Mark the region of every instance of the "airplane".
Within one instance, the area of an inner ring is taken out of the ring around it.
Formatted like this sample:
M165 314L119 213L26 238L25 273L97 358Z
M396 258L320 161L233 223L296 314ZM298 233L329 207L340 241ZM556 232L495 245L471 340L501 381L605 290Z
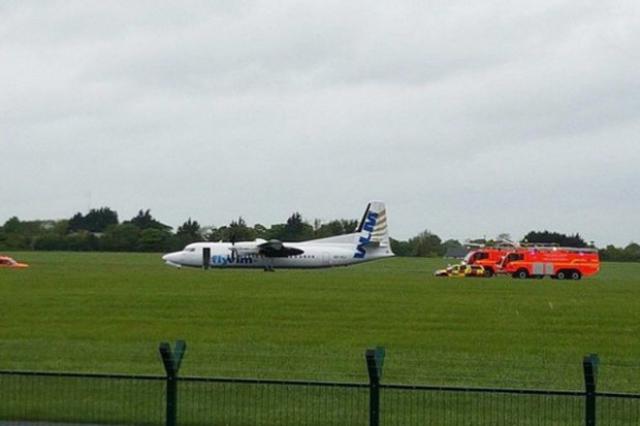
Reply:
M354 233L300 242L284 242L274 239L270 240L258 239L254 241L236 242L200 242L189 244L181 251L165 254L162 258L170 267L204 267L203 263L208 261L211 268L261 268L267 271L272 271L276 268L321 268L351 265L394 256L391 247L388 231L386 207L383 201L370 201L362 218Z

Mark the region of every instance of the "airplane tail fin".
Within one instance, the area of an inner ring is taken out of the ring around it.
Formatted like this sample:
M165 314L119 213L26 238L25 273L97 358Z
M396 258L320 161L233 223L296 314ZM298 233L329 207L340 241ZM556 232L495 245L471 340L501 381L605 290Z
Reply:
M362 218L355 232L360 235L356 257L365 257L367 247L378 248L383 248L386 253L392 255L390 247L390 240L388 230L386 205L381 201L371 201L368 205Z

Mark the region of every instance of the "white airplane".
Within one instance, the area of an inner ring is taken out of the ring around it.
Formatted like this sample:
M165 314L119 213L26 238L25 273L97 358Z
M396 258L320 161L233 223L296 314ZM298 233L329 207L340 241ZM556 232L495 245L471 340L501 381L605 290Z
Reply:
M231 243L198 242L187 245L182 251L165 254L162 258L168 265L176 267L202 267L204 262L208 261L210 267L221 268L262 268L266 271L272 271L276 268L319 268L350 265L395 256L392 252L389 239L385 204L380 201L371 201L368 205L362 219L354 233L301 242L283 242L279 240L270 240L258 239L254 241Z

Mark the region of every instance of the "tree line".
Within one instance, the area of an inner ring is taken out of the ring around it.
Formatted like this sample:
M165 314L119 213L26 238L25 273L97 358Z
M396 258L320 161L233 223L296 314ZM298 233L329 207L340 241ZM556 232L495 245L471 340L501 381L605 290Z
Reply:
M359 222L355 219L338 219L324 222L317 219L309 224L298 211L291 214L286 221L268 226L256 224L250 227L242 217L220 227L202 226L196 221L189 218L174 231L172 227L162 223L152 216L150 210L141 210L129 220L120 221L117 212L108 207L96 208L85 214L79 212L67 219L22 221L16 217L9 218L0 228L0 250L30 250L163 252L179 250L190 243L200 241L250 241L259 238L294 242L340 235L354 232ZM451 249L463 249L466 245L455 239L442 240L438 235L426 230L407 240L391 239L392 250L397 256L442 257ZM561 246L592 247L594 243L587 243L579 234L569 235L546 231L531 231L520 241L532 243L553 243ZM600 250L601 260L618 261L640 261L640 245L632 243L623 248L610 245ZM468 240L466 244L491 246L511 237L507 234L502 234L493 240L482 239Z
M305 221L300 213L293 213L284 223L274 224L268 227L261 224L250 225L241 217L224 226L217 227L213 226L203 227L195 220L189 218L175 230L153 217L149 209L140 211L133 218L120 222L117 212L107 207L91 209L87 214L77 213L68 219L22 221L16 217L9 218L0 229L0 250L118 251L164 252L178 250L190 243L200 241L249 241L257 238L296 241L328 237L352 232L357 226L357 220L345 219L334 220L324 223L318 220L314 221L313 225Z

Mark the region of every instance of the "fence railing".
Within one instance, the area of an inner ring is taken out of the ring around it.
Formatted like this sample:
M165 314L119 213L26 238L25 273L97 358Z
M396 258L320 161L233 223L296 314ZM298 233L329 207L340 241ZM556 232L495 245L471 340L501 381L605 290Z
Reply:
M0 371L0 421L45 421L49 422L138 425L416 425L640 425L640 394L597 392L598 358L592 354L583 359L585 389L575 391L429 386L382 383L384 352L382 348L366 350L365 357L369 379L368 383L249 379L205 377L180 377L178 373L186 345L180 341L173 350L168 344L162 344L160 349L166 374L162 376L6 371Z

